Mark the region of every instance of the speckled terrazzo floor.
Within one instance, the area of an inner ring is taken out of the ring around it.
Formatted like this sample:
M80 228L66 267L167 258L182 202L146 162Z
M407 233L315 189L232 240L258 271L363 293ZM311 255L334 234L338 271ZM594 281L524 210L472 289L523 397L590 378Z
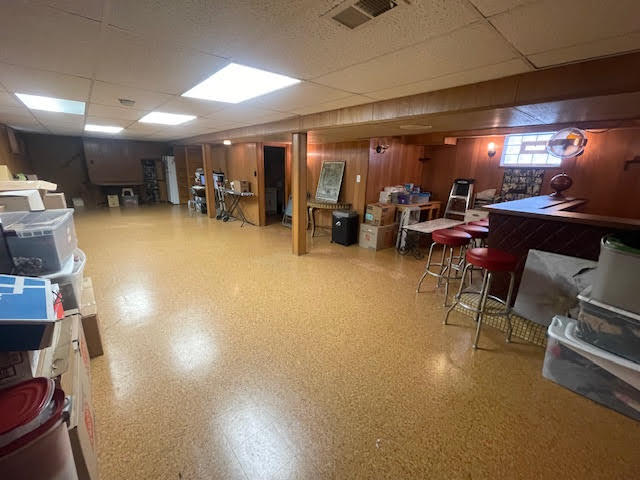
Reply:
M473 320L453 312L450 326L442 326L443 306L432 279L425 280L424 293L414 294L424 261L398 256L393 249L378 252L329 244L327 237L315 238L306 257L290 255L290 231L278 225L261 228L219 223L175 206L77 213L76 222L80 245L89 257L85 273L93 278L103 331L105 355L92 360L93 401L96 411L101 479L373 479L570 478L632 479L640 472L640 424L541 378L542 348L520 343L505 345L502 333L489 327L483 331L480 351L472 351Z

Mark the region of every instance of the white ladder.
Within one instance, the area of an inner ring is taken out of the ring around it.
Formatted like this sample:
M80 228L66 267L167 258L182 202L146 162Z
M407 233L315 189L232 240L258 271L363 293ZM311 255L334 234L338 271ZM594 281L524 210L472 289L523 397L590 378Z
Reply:
M459 178L454 180L445 209L444 218L451 218L457 216L465 217L466 212L470 207L474 189L474 179L465 179Z

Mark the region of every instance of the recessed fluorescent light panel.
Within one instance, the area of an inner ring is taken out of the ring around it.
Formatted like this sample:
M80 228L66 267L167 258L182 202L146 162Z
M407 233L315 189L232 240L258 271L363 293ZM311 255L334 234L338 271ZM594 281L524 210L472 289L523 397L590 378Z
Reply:
M85 124L85 131L96 132L109 133L113 134L121 132L124 128L117 126L95 125L93 124Z
M61 99L49 97L18 93L14 94L30 109L73 114L84 115L85 109L85 102L72 100Z
M254 68L237 64L231 63L188 91L181 96L230 103L238 103L253 98L299 83L300 80Z
M196 116L190 115L177 114L155 111L146 115L139 120L139 122L144 123L151 123L169 125L178 125L192 120L196 118Z

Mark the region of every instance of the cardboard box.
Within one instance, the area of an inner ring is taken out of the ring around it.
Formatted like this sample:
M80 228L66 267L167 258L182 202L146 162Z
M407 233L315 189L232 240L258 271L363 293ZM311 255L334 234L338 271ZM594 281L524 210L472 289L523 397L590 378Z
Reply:
M64 193L46 193L43 199L45 209L62 209L67 208L67 205Z
M0 205L5 206L5 211L41 211L46 209L39 191L34 189L35 190L0 191Z
M80 309L80 314L82 318L82 325L86 341L88 353L90 358L102 355L103 351L99 321L91 277L86 277L83 279L82 302Z
M98 480L98 474L95 431L95 416L92 404L89 357L79 316L74 316L71 348L69 350L69 369L60 378L60 385L66 395L71 396L71 410L69 420L69 436L79 480Z
M4 181L7 180L14 180L14 177L12 173L9 169L7 165L0 165L0 180Z
M119 199L118 195L107 195L108 206L112 208L117 207L119 207L120 203L119 204Z
M231 189L232 189L237 192L241 193L250 192L250 184L248 181L240 180L235 180L231 182Z
M395 246L398 230L398 224L394 222L394 224L382 226L377 226L365 224L360 224L359 245L363 248L369 248L377 250L393 247Z
M0 352L0 388L7 387L28 379L33 378L36 372L39 351L24 351L20 352Z
M379 226L383 226L393 224L395 220L396 207L393 205L378 203L373 204L368 204L366 209L365 218L365 223L370 225Z

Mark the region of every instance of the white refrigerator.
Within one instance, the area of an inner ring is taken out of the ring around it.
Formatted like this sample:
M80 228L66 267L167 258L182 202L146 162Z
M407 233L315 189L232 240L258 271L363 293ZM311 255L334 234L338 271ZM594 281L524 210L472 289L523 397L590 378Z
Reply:
M180 204L178 184L175 161L175 156L163 156L162 158L166 174L167 189L168 197L168 201L173 204Z

